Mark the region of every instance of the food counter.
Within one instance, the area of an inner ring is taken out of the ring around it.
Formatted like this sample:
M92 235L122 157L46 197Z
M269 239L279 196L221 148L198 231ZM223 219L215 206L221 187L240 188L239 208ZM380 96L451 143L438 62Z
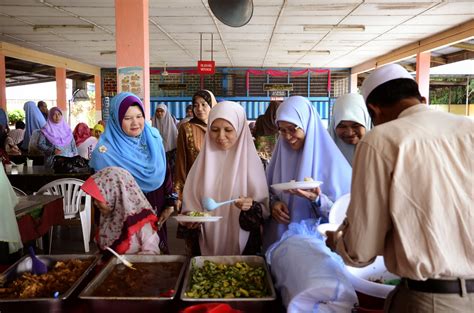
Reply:
M198 304L216 302L229 304L232 308L241 310L245 312L285 312L285 308L281 304L280 299L269 299L272 301L248 301L248 299L232 299L232 301L227 301L224 299L205 299L200 299L184 301L180 299L181 291L183 287L183 277L184 269L188 269L189 263L186 259L186 263L179 272L179 277L178 288L174 291L173 295L167 294L152 298L141 297L140 299L124 298L120 299L116 299L112 297L97 297L91 296L93 291L105 278L105 274L100 274L111 270L111 263L117 263L117 259L113 258L110 260L99 260L90 270L69 295L65 299L61 299L61 295L58 299L51 298L47 299L29 299L26 301L3 301L0 298L0 312L4 313L23 312L32 312L36 313L49 312L146 312L181 312L185 309ZM174 263L183 261L183 257L179 256L127 256L127 258L137 257L141 259L149 257L162 257L167 258ZM49 256L38 256L43 260Z

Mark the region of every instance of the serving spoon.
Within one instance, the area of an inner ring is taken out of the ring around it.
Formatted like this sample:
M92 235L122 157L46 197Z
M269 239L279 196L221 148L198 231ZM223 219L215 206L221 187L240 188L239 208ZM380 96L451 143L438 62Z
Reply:
M131 269L136 270L136 269L131 262L130 262L123 256L119 254L115 251L109 247L106 247L107 251L108 250L116 256L123 264Z
M221 206L225 204L232 203L239 199L235 199L222 202L217 202L212 198L208 197L204 197L202 200L202 207L209 211L212 211Z
M37 257L32 246L29 246L29 252L32 262L32 273L38 275L47 273L48 269L46 264L44 263L39 259Z

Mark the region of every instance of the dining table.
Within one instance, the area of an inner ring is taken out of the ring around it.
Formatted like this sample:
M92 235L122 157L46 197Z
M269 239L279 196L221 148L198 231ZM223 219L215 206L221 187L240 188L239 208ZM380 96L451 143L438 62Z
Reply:
M11 185L22 190L27 194L32 194L48 183L61 178L74 178L86 181L93 174L92 170L90 171L78 173L55 173L53 169L40 165L34 165L30 167L24 166L20 169L15 166L13 166L11 170L6 173Z
M41 238L46 235L51 228L56 225L60 225L64 223L64 219L63 196L57 195L42 195L35 195L19 196L19 202L14 208L22 242L25 243ZM49 247L45 247L45 251L49 251ZM49 244L49 240L44 240L44 242Z
M20 234L21 239L24 245L31 244L32 241L42 238L43 247L45 251L49 251L49 231L52 226L64 224L63 196L59 195L27 195L27 196L18 196L19 202L14 208L16 218ZM8 263L9 258L8 243L0 241L0 269L2 264Z

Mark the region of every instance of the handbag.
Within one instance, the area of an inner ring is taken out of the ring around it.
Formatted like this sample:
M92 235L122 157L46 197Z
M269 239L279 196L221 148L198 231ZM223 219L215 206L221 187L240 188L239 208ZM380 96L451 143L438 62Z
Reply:
M53 162L53 167L54 173L87 173L91 171L87 160L78 155L77 156L71 157L59 156L55 156Z

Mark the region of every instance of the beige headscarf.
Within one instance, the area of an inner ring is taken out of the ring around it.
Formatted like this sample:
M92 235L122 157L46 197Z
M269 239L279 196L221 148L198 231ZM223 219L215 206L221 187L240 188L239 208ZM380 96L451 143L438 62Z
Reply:
M178 133L176 125L171 114L168 110L166 104L162 103L157 106L156 110L160 109L164 110L165 114L161 119L158 119L155 114L152 119L152 126L158 129L163 140L163 144L166 152L176 149L177 143L177 139Z
M268 203L269 193L263 166L257 154L247 122L244 109L236 102L224 101L213 107L210 113L208 127L203 146L187 177L183 193L183 213L190 211L206 211L202 208L201 201L203 197L211 197L218 202L237 198L241 196L252 197L256 201L263 204L263 218L269 217ZM239 225L239 218L240 210L232 204L222 206L212 211L212 215L224 217L219 221L214 223L204 223L200 239L201 255L240 255L248 242L249 233L241 229ZM210 128L214 120L219 118L231 122L238 135L238 141L227 151L219 150L210 138Z
M14 191L3 168L0 163L0 235L0 241L8 242L9 248L9 253L14 253L23 247L21 239L14 209L19 200Z

